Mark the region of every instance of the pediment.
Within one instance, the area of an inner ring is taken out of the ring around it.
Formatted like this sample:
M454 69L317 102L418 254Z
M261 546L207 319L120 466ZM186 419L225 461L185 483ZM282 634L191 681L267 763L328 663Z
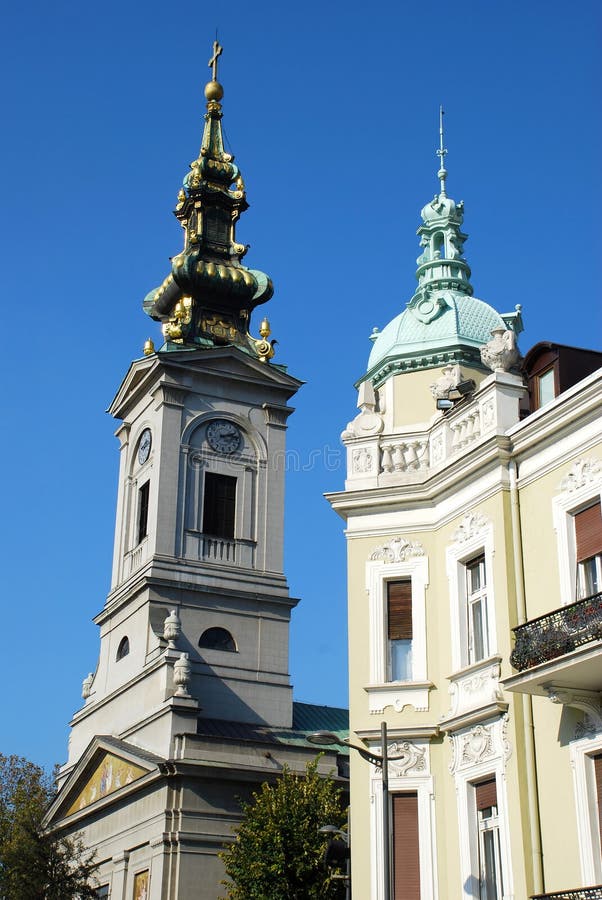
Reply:
M46 824L84 811L103 800L121 792L145 778L152 773L157 772L161 759L132 745L114 738L106 737L95 737L63 785L47 813Z
M124 418L132 404L136 402L141 394L150 390L157 381L174 377L176 384L182 382L181 373L191 372L193 374L204 373L234 380L264 384L270 384L287 392L291 397L304 382L290 375L276 364L262 363L232 345L204 350L187 350L166 352L133 361L108 410L110 414L117 418Z

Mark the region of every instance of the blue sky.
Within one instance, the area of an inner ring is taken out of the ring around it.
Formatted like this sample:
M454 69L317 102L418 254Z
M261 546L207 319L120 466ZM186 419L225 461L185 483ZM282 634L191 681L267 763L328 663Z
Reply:
M470 0L465 4L390 2L234 2L216 5L105 0L100 6L35 2L6 6L0 52L4 137L0 145L4 315L3 363L4 437L2 441L4 644L0 665L4 689L0 752L20 753L46 765L65 759L68 719L80 704L81 679L95 667L99 639L91 618L103 606L110 575L118 458L114 424L104 412L132 358L139 356L145 337L160 335L141 310L142 299L167 273L168 258L181 248L180 227L171 213L182 178L199 149L207 66L216 25L224 48L221 67L226 136L244 175L251 208L239 222L238 239L252 246L245 262L272 275L277 291L267 310L277 342L277 359L307 383L297 395L288 446L298 452L301 466L288 476L286 524L287 571L293 595L301 598L291 629L291 671L297 699L346 705L346 587L343 525L321 495L344 485L339 434L356 410L353 383L365 370L372 326L384 326L413 295L419 209L436 193L438 104L446 106L448 192L465 203L466 250L476 294L504 313L522 303L526 329L520 341L523 352L541 338L600 349L600 38L602 7L597 0L571 4L557 0Z

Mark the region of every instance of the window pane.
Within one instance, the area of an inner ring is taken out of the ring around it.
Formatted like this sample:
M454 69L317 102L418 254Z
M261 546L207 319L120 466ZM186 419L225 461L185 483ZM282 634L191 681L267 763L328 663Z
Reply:
M412 680L412 640L392 640L389 642L390 652L390 677L392 681L403 681Z
M497 836L497 831L489 830L483 833L483 868L481 880L481 896L482 900L497 900L500 895L498 892L498 885L495 846L495 840Z
M471 661L477 661L485 658L487 654L486 641L486 637L483 619L483 607L481 599L471 603L472 634L471 632Z
M554 370L550 369L538 377L538 393L539 407L553 400L555 396L555 387Z
M598 555L584 561L579 564L580 586L580 597L587 597L599 593L602 589L602 555Z

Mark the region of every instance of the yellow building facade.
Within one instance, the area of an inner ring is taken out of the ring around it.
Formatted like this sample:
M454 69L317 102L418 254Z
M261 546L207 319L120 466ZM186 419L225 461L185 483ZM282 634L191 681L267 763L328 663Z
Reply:
M521 359L516 342L522 327L520 307L502 316L474 295L464 251L463 208L446 195L445 149L441 146L440 191L422 211L416 292L403 312L381 331L375 330L366 374L359 384L358 413L342 434L347 454L346 489L328 498L345 522L348 550L351 737L376 755L382 754L381 722L387 726L388 792L384 814L382 769L352 753L351 828L353 896L368 900L446 900L459 897L498 900L535 896L602 897L602 881L596 757L601 752L602 626L600 570L602 548L595 545L602 479L600 416L602 409L602 354L545 344ZM539 638L520 631L560 607L566 620L564 641L554 641L552 624L541 638L552 657L541 662L533 648ZM592 557L580 558L578 529L590 535L580 543ZM582 624L586 611L595 627Z

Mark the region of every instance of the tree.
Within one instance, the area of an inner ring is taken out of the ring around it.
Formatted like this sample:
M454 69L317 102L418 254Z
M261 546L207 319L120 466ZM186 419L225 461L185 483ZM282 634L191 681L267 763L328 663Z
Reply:
M304 777L294 774L286 766L275 784L263 784L259 792L254 792L252 803L242 803L243 821L235 830L236 840L220 854L230 881L221 882L227 887L229 900L334 900L345 895L341 880L333 880L324 863L324 853L329 837L318 832L323 825L332 824L340 828L346 823L346 812L343 808L340 789L331 777L318 776L316 760L307 764Z
M21 757L0 755L0 900L63 900L96 898L96 891L91 884L96 868L92 853L86 851L80 838L57 837L45 831L42 825L44 814L54 794L52 781L41 768Z

